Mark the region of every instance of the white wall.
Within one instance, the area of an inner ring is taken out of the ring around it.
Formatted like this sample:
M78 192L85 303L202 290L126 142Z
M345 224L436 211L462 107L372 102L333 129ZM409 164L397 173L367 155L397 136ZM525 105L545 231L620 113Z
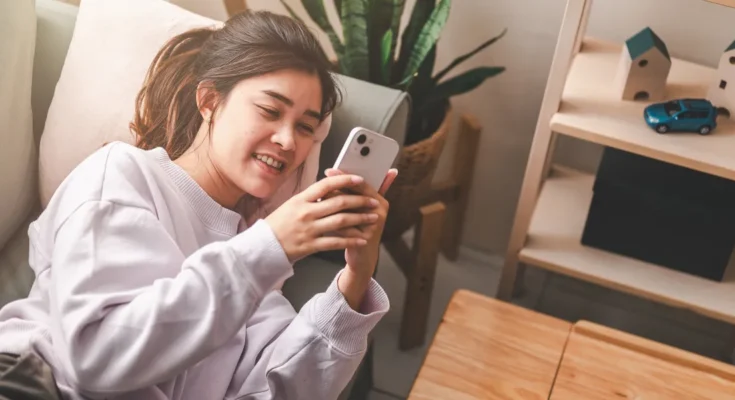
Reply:
M453 98L455 110L477 114L484 128L464 235L464 244L483 251L502 254L506 245L547 77L566 3L562 0L454 0L449 21L439 43L437 69L441 69L457 56L470 50L483 40L495 35L506 26L509 33L499 42L463 65L456 73L482 65L504 65L508 70L469 94ZM674 56L716 66L721 52L735 39L735 10L698 0L595 0L587 34L607 39L622 41L647 25L660 35ZM565 141L557 153L566 164L590 168L596 163L599 149ZM248 0L248 7L286 13L277 0ZM287 0L288 4L303 13L300 0ZM451 160L445 158L441 164L440 176L447 171ZM408 0L407 11L411 9L414 1ZM451 155L451 146L444 155Z

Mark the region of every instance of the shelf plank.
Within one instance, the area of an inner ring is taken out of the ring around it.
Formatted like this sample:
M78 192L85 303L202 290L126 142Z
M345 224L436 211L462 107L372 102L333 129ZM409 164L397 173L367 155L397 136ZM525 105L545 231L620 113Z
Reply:
M520 261L566 275L669 305L692 310L703 315L735 324L735 268L729 268L723 282L717 282L586 246L581 244L581 237L592 197L593 176L565 168L555 167L543 187L533 215L525 247L519 253Z
M624 101L615 96L613 85L622 45L590 38L586 38L579 53L575 56L567 78L559 111L551 118L551 129L556 132L600 144L624 150L670 163L735 180L735 122L722 116L718 120L718 128L709 136L701 136L696 133L671 133L663 135L658 134L647 126L643 118L643 109L651 102ZM672 58L672 67L668 78L666 98L705 98L709 83L716 77L714 69L678 59Z

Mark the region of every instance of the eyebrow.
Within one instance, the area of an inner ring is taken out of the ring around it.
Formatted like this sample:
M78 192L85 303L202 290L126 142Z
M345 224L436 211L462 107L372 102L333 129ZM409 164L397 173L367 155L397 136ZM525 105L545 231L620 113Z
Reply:
M277 92L269 90L264 90L263 93L275 99L280 101L289 106L292 107L294 104L293 100ZM303 114L316 118L317 120L321 120L321 113L310 109L306 111Z

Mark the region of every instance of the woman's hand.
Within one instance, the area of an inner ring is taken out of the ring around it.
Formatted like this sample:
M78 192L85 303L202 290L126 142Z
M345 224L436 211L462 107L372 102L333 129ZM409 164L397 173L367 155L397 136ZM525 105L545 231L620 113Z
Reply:
M291 263L316 252L351 248L358 249L370 244L369 235L354 227L374 225L381 217L377 210L381 207L380 202L370 195L348 194L326 198L327 195L336 191L355 190L365 184L363 178L352 175L340 175L325 178L315 183L299 194L294 196L265 218L284 250ZM360 209L359 213L346 211ZM335 232L336 235L324 236Z
M394 181L398 173L397 169L390 169L378 191L364 183L355 186L350 189L354 192L378 200L378 206L371 210L379 216L375 222L360 228L367 242L366 246L348 246L345 251L346 268L342 273L338 282L338 287L345 297L348 303L354 310L358 310L377 265L382 235L389 209L389 205L384 196ZM328 169L324 173L329 177L347 176L338 170ZM338 195L333 198L338 198L345 195Z

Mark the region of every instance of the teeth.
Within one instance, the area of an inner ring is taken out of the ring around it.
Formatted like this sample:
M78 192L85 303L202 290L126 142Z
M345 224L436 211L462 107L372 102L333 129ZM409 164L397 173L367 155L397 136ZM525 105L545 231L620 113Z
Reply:
M283 165L283 163L272 158L268 156L257 154L256 153L255 158L263 162L272 167L277 169L281 169Z

